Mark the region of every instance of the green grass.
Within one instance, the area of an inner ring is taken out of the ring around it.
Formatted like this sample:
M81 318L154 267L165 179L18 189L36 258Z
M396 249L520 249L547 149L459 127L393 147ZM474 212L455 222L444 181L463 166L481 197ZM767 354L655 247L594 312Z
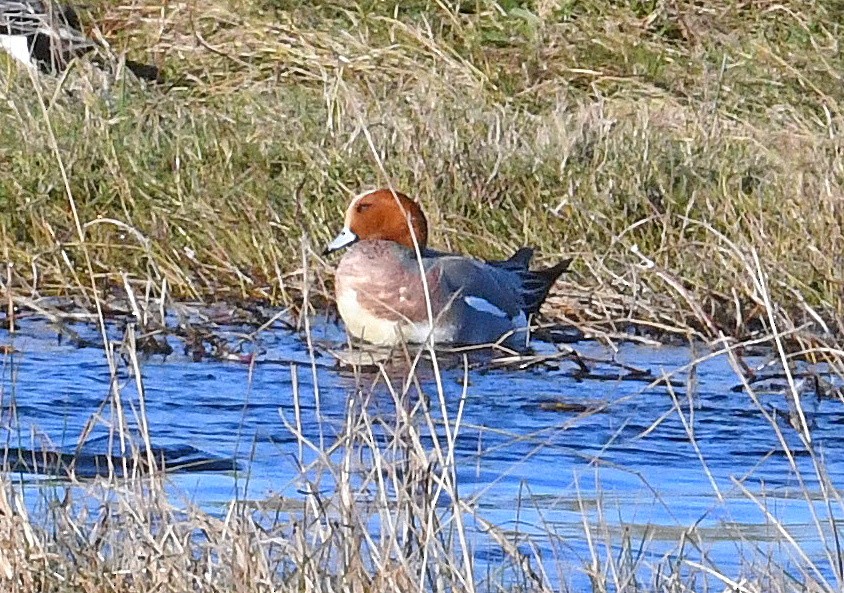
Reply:
M115 52L162 65L168 82L156 87L98 72L79 62L64 80L38 79L59 152L53 152L47 123L28 74L0 57L0 149L0 244L15 268L14 285L47 293L77 294L91 289L84 263L87 250L99 289L120 281L120 273L160 286L165 277L176 298L263 299L282 304L294 304L301 289L302 240L316 253L340 225L344 204L357 190L391 183L421 200L433 224L435 245L496 258L523 244L536 245L542 264L575 254L574 270L545 311L613 325L631 318L699 331L704 335L745 334L767 321L759 294L745 278L756 251L784 321L795 326L815 314L840 335L844 310L844 208L842 200L842 10L836 2L739 3L725 0L705 3L489 2L380 2L304 3L268 0L247 4L218 2L196 8L134 3L132 12L114 2L92 3L87 23L98 23ZM81 246L58 164L62 159L82 225L109 218L136 230L142 241L109 222L88 226ZM330 285L331 265L310 252L318 286ZM690 297L713 320L711 325L689 306ZM657 267L644 268L634 247ZM689 292L683 297L666 277Z

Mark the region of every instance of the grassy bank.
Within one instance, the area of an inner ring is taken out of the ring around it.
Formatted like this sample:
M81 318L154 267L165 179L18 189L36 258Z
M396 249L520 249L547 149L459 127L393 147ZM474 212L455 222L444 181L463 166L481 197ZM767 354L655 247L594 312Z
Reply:
M113 51L162 66L167 83L144 85L121 72L103 74L80 62L62 80L31 76L3 57L0 63L0 246L14 269L4 278L22 293L87 295L123 282L121 274L178 298L259 299L295 305L302 288L302 251L318 272L307 281L330 300L331 265L316 254L339 225L345 201L361 188L391 184L420 198L434 225L433 244L482 256L501 256L524 244L536 245L545 264L574 254L574 272L559 286L547 312L613 328L630 320L704 335L743 334L771 323L765 298L747 277L768 277L779 323L841 334L844 309L844 166L842 162L842 9L839 2L547 2L377 2L305 3L265 0L248 3L162 4L143 0L132 3L93 1L84 21L110 41Z

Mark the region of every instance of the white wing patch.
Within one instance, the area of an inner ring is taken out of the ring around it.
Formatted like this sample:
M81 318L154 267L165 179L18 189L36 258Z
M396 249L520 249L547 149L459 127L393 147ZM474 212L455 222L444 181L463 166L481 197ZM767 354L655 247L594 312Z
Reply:
M509 318L508 314L504 311L483 298L472 296L467 296L462 300L470 307L478 311L491 314L497 317L504 318Z

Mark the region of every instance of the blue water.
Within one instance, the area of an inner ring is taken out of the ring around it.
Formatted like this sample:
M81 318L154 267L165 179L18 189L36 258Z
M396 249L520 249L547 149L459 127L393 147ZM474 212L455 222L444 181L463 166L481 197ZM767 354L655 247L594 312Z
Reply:
M571 566L568 573L549 577L580 591L586 581L582 569L593 559L622 554L625 540L636 553L642 547L644 568L678 556L681 538L700 543L699 551L686 542L682 555L737 579L749 572L748 564L768 562L808 570L808 564L781 535L765 511L780 522L833 585L836 571L824 554L833 528L819 534L808 505L823 519L831 513L841 521L841 505L825 506L813 463L787 418L791 406L780 384L760 393L762 409L773 414L799 469L795 472L773 427L744 390L726 355L713 356L695 366L695 393L687 394L690 361L711 352L701 346L648 346L626 342L614 349L590 340L571 345L591 369L591 377L579 378L577 364L568 358L523 370L492 368L487 359L473 360L456 445L457 473L462 499L475 505L478 516L502 528L528 554L538 554L555 566ZM373 416L394 417L396 404L375 371L336 367L328 349L345 350L343 329L319 318L313 320L317 366L311 367L311 351L301 336L281 321L255 335L255 328L235 325L213 326L214 333L233 347L232 361L196 360L177 337L166 338L175 352L141 358L146 410L153 447L173 470L171 488L212 512L221 512L233 498L258 501L277 494L302 499L304 477L298 468L315 456L302 449L284 421L297 423L293 384L298 385L298 420L311 441L330 443L342 423L350 398L365 398ZM110 373L96 328L78 324L71 328L89 343L57 338L57 328L39 318L22 319L15 335L0 330L0 344L12 345L17 352L1 358L2 435L8 448L25 452L48 450L74 455L83 427L96 420L77 457L75 472L81 479L104 471L104 453L120 449L109 441L109 423L116 421L109 403ZM840 400L807 394L802 398L816 453L834 486L844 484L844 408ZM464 371L460 358L443 358L442 381L450 420L454 421L464 389ZM477 562L493 565L504 556L477 522L471 545ZM122 361L118 378L123 405L132 425L139 405L135 379ZM438 408L433 371L424 363L419 373L424 391ZM618 362L650 372L650 379L632 381ZM11 471L18 481L33 478L32 464ZM762 349L744 361L752 367L770 361ZM673 388L650 383L665 373L671 376ZM119 343L123 329L115 323L109 338ZM556 346L538 343L537 350L553 355ZM402 374L396 370L394 386L400 388ZM584 408L554 407L557 401ZM242 349L235 345L248 334ZM807 489L815 500L804 500Z

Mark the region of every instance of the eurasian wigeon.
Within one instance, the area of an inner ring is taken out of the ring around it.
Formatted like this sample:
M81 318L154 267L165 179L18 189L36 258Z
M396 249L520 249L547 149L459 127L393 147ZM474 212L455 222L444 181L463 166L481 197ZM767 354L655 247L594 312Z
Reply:
M60 5L48 0L0 0L0 46L13 57L31 67L37 66L40 70L50 73L62 71L72 59L95 49L97 45L82 32L78 15L71 5L64 4ZM127 68L140 78L151 80L159 80L159 70L154 66L126 59L125 64Z
M528 267L534 250L521 248L508 260L486 261L434 251L427 247L428 223L419 205L404 194L387 189L379 189L356 196L348 206L343 231L326 247L325 254L347 248L336 270L335 287L338 310L350 335L377 345L392 346L403 342L422 343L432 336L435 343L459 345L502 343L513 348L525 348L528 336L528 316L537 312L555 281L569 267L570 258L550 268L531 271Z

